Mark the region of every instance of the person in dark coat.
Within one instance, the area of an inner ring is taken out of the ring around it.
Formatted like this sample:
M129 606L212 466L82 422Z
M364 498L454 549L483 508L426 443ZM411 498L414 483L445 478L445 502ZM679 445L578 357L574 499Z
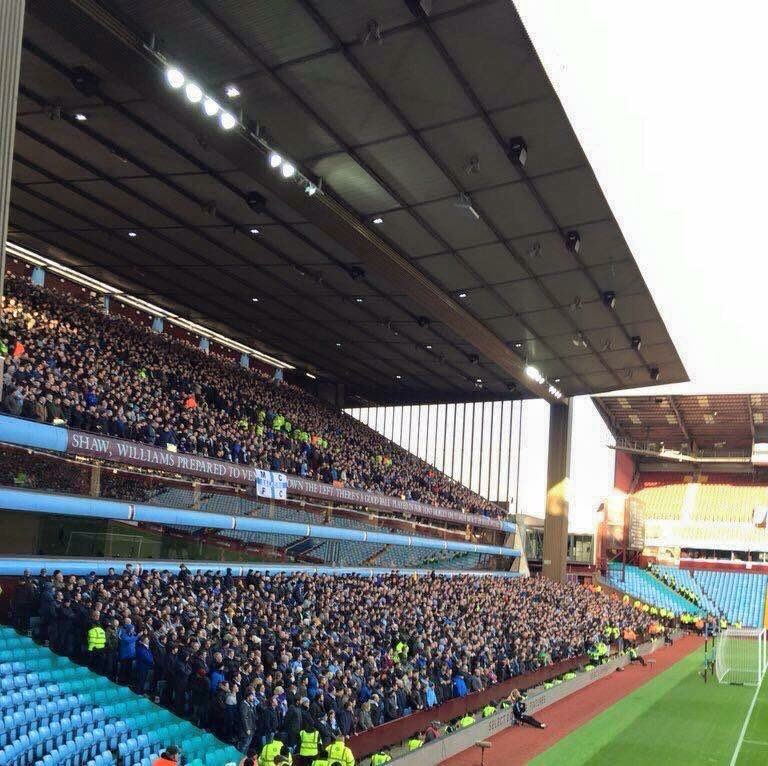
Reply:
M286 735L285 744L289 747L297 747L299 743L300 733L302 726L302 718L301 709L295 704L288 707L283 724L283 729Z
M136 652L134 668L134 691L138 694L144 694L147 689L148 682L150 681L154 670L154 658L149 645L149 640L147 636L142 636L136 645Z
M189 684L189 697L191 709L191 719L193 724L201 728L205 728L208 722L210 701L211 697L211 687L210 680L203 669L199 668L197 672L191 677Z
M256 731L258 716L256 696L253 689L249 689L245 696L239 703L238 740L237 748L242 752L248 752L252 741Z

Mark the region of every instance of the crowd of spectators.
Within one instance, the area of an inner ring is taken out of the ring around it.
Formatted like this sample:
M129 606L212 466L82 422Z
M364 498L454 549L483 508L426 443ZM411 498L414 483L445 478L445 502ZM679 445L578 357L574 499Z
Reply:
M372 577L249 572L246 577L182 569L178 575L155 570L144 571L128 566L122 574L111 570L107 576L66 577L56 572L24 577L15 590L14 611L17 626L24 631L33 621L54 651L72 657L150 696L244 750L257 749L276 734L290 746L296 746L301 728L311 724L326 743L339 734L350 735L570 657L580 655L600 640L606 626L643 632L650 621L648 614L578 584L559 584L543 578L446 577L393 574Z
M70 296L32 285L28 280L9 274L6 283L6 299L0 319L0 350L5 356L3 411L36 420L138 441L187 453L246 464L445 507L498 517L503 511L362 424L295 386L203 351L192 345L129 322L123 317L109 315Z

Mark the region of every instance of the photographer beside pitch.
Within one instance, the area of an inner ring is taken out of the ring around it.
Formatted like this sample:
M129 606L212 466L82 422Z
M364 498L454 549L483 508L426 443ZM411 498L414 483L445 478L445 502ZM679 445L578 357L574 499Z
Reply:
M506 700L512 704L513 717L516 723L529 725L535 728L544 729L547 725L539 721L533 717L526 714L526 706L525 702L526 698L518 689L514 689Z

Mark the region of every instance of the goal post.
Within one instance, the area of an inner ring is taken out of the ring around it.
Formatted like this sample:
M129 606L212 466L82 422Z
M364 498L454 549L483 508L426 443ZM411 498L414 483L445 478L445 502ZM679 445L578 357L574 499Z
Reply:
M759 685L765 673L768 662L768 649L766 628L727 628L720 636L716 646L715 665L716 676L720 683L737 684L755 686Z

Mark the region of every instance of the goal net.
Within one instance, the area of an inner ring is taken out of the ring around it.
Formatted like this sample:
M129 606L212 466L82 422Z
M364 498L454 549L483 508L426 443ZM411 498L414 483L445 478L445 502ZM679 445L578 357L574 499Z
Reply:
M757 628L729 628L719 636L716 649L715 668L717 678L720 683L752 685L759 685L766 670L766 664L768 660L766 640L766 630Z

